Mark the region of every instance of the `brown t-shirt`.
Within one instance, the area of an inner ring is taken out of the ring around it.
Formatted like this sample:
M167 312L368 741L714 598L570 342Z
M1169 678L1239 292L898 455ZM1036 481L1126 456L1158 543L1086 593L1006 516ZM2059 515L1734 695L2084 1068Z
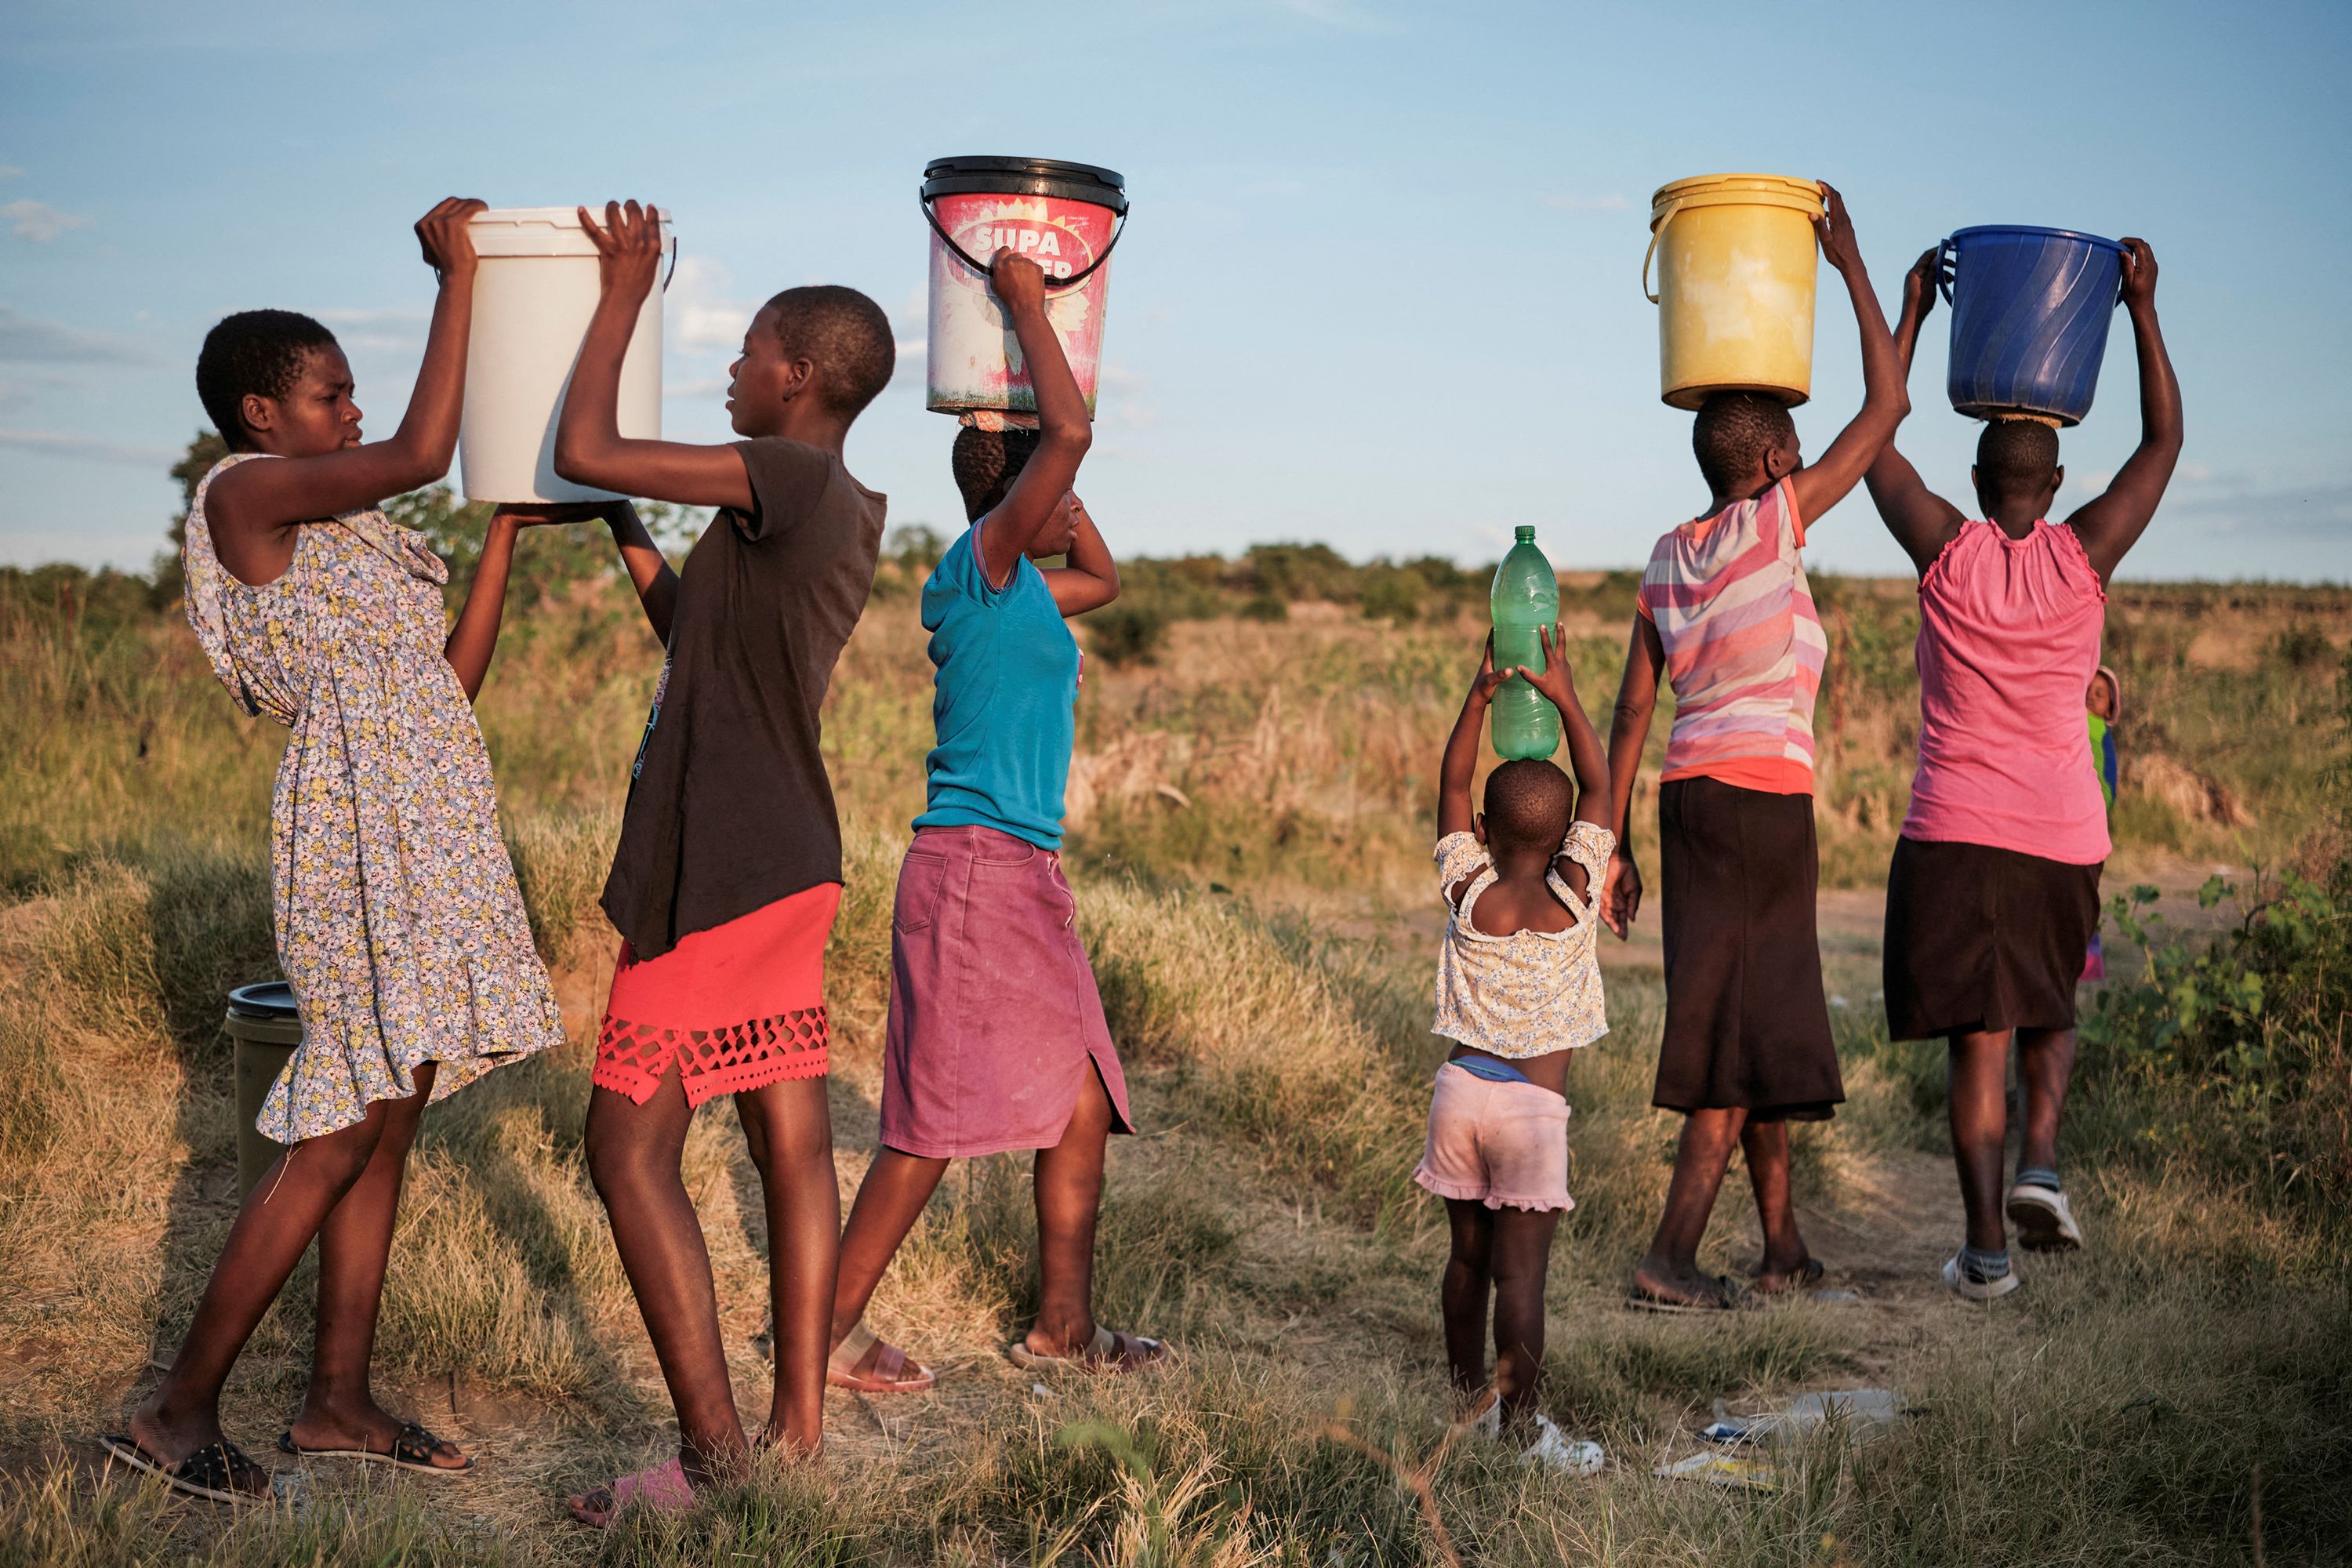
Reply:
M839 821L821 752L819 711L836 660L869 598L884 525L886 497L857 483L834 454L782 437L738 442L755 505L750 515L724 508L697 542L682 570L666 661L635 765L604 909L641 960L664 954L684 938L842 876Z

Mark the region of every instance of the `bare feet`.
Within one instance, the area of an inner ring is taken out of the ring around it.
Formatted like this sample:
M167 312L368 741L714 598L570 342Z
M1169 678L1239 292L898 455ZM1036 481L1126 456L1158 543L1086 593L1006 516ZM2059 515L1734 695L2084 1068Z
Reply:
M140 1447L157 1458L175 1464L198 1450L225 1440L215 1406L191 1412L173 1412L163 1406L160 1389L131 1417L127 1430Z
M1753 1289L1760 1295L1772 1296L1809 1289L1822 1279L1825 1273L1824 1266L1808 1253L1801 1253L1795 1259L1784 1261L1767 1257L1751 1274Z
M1673 1310L1722 1310L1733 1305L1728 1281L1718 1276L1706 1275L1690 1263L1676 1264L1647 1256L1636 1268L1630 1300L1636 1305Z
M322 1406L307 1402L288 1433L297 1448L313 1451L358 1451L378 1454L394 1454L408 1424L381 1408L371 1396L348 1406ZM426 1451L432 1468L457 1471L470 1468L470 1458L454 1444L436 1438Z

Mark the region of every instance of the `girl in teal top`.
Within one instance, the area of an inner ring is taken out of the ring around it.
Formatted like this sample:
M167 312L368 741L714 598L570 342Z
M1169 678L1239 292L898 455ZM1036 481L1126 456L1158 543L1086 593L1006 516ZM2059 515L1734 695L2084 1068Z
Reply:
M1065 619L1109 603L1118 591L1116 563L1071 486L1092 437L1088 411L1045 310L1045 278L1035 264L1000 249L991 280L1034 380L1038 430L962 428L954 447L955 475L972 524L926 582L920 609L937 673L926 801L893 898L891 986L879 1110L880 1145L844 1229L835 1291L829 1381L862 1394L913 1394L933 1386L934 1373L902 1349L877 1340L861 1322L872 1292L952 1159L1032 1150L1040 1283L1035 1323L1006 1351L1022 1366L1075 1363L1108 1372L1140 1368L1165 1354L1160 1341L1108 1328L1092 1315L1092 1247L1108 1134L1132 1131L1124 1076L1076 924L1076 904L1058 864L1080 658ZM1058 555L1066 564L1042 571L1034 563Z

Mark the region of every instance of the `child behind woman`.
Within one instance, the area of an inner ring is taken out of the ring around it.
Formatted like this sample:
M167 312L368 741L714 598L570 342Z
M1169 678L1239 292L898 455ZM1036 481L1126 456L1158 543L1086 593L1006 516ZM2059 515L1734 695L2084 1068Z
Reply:
M1616 837L1603 824L1612 801L1607 758L1574 690L1556 626L1544 637L1546 671L1496 670L1490 646L1443 754L1435 858L1449 919L1440 957L1433 1031L1456 1042L1434 1085L1426 1151L1414 1180L1447 1201L1452 1246L1440 1296L1452 1380L1490 1431L1507 1423L1528 1447L1523 1458L1556 1468L1589 1468L1598 1458L1591 1444L1570 1444L1535 1406L1544 1344L1544 1290L1550 1247L1560 1213L1568 1210L1565 1078L1570 1053L1607 1032L1596 951L1598 901ZM1523 676L1561 710L1577 787L1549 760L1506 761L1487 778L1483 816L1472 813L1470 790L1484 719L1495 690L1514 673ZM1484 1394L1488 1297L1493 1296L1496 1360L1491 1394Z

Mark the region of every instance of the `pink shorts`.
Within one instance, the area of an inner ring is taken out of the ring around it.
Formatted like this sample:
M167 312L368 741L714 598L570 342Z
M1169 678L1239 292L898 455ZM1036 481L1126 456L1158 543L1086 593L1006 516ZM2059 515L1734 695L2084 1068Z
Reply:
M1436 1074L1425 1153L1413 1177L1422 1186L1444 1198L1480 1201L1489 1209L1563 1210L1574 1207L1567 1188L1569 1106L1563 1096L1529 1083L1487 1080L1448 1061Z

